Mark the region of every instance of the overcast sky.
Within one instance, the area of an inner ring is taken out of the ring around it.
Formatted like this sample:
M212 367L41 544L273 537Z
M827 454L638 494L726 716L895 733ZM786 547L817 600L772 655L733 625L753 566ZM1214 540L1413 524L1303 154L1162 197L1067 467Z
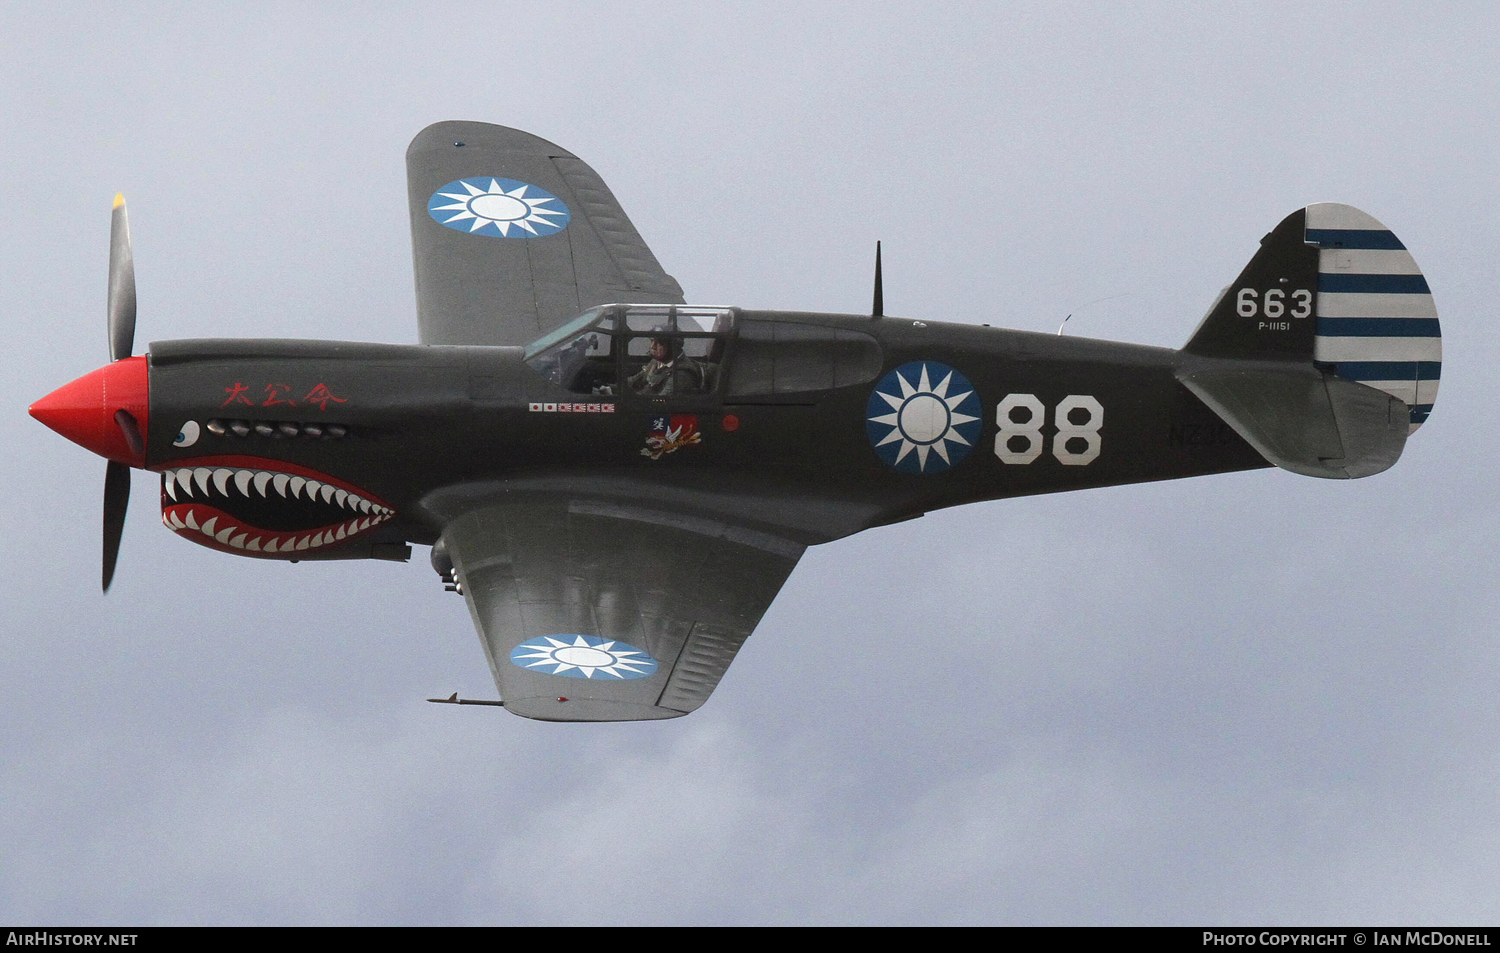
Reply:
M0 312L11 337L0 385L1 546L0 922L49 924L264 923L1493 923L1500 919L1500 643L1497 639L1497 188L1500 16L1494 4L1429 4L647 5L554 3L505 5L0 5ZM190 336L310 337L408 343L416 337L403 151L420 128L443 118L502 122L550 138L594 165L693 303L857 312L869 307L872 244L884 240L886 311L903 316L1050 331L1072 310L1069 333L1177 347L1282 216L1316 200L1355 204L1396 230L1427 274L1447 336L1438 407L1392 471L1362 481L1318 481L1275 470L973 505L811 549L708 704L687 719L640 725L551 725L488 709L426 705L428 695L495 695L463 601L443 591L420 549L410 564L286 564L234 558L183 542L159 525L158 480L138 474L114 589L98 593L102 462L25 416L26 404L107 360L104 314L110 198L129 197L140 300L137 344Z

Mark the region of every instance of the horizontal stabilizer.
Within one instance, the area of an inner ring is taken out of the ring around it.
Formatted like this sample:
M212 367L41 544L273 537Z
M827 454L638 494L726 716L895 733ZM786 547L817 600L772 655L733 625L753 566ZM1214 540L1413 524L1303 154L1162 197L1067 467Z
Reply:
M1179 379L1272 464L1295 473L1324 478L1345 479L1369 476L1386 470L1399 459L1411 426L1408 404L1385 392L1314 369L1283 365L1275 367L1223 367L1179 372Z

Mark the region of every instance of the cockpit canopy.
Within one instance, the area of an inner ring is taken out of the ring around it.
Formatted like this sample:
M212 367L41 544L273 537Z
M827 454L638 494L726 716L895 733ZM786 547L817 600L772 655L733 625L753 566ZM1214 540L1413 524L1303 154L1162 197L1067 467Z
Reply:
M648 397L715 395L721 392L727 400L786 394L808 394L866 383L879 375L884 359L877 339L865 332L767 315L747 317L730 308L614 304L593 308L534 342L523 351L526 363L544 378L576 394L605 396L632 393Z
M578 394L611 395L622 393L621 374L634 392L657 396L714 393L718 387L725 346L734 321L734 309L664 305L609 305L593 308L534 342L523 351L526 363L548 380Z

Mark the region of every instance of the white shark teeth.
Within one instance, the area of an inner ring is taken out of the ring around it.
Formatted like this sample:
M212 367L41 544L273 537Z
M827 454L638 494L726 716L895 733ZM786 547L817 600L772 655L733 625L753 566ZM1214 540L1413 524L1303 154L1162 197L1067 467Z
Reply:
M211 495L211 489L221 496L233 496L230 487L240 496L251 498L251 486L261 498L267 498L272 487L283 498L335 505L354 514L390 515L389 508L371 502L358 494L323 481L272 471L221 467L215 468L200 467L163 471L164 490L171 501L178 502L184 499Z
M265 554L287 554L334 545L393 518L394 510L324 481L274 471L228 467L185 467L162 472L165 494L174 505L163 506L163 523L177 532L192 530L232 549ZM268 499L273 488L280 497L295 502L337 507L345 516L341 521L315 531L288 533L230 524L238 517L222 512L209 516L200 524L194 507L181 505L195 499L212 499L215 494L229 498Z
M315 532L310 531L284 537L229 524L222 514L216 514L199 523L194 509L190 507L174 507L163 512L163 523L175 531L191 530L234 549L268 554L300 552L332 545L391 518L389 514L350 519L333 527Z

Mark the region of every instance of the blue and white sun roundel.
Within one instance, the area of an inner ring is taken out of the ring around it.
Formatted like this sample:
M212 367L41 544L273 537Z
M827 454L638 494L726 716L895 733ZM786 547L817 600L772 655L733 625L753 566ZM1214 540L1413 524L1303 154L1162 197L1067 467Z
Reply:
M962 461L975 447L982 425L979 400L970 381L955 369L936 361L916 361L901 365L884 376L871 393L867 406L867 434L880 459L900 472L925 474L942 472Z
M542 237L556 233L567 227L572 215L562 200L537 186L511 179L494 177L477 177L451 182L437 190L429 200L428 212L435 221L450 228L472 234L513 238Z
M556 635L530 639L517 645L509 655L512 663L524 669L576 678L627 679L644 678L656 672L659 663L646 652L626 643L581 635Z

